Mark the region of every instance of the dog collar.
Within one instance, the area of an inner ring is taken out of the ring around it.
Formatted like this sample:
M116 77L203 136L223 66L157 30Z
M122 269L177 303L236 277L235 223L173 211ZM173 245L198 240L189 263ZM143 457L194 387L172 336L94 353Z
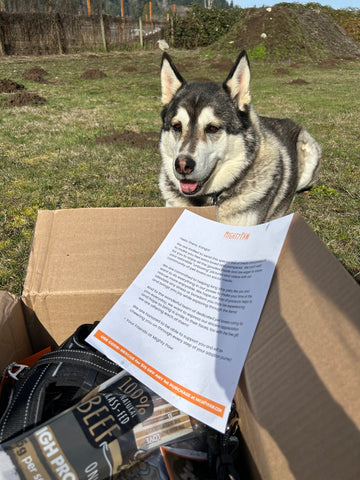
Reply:
M214 192L206 195L211 198L211 204L212 206L216 206L217 205L217 201L219 196L222 192Z

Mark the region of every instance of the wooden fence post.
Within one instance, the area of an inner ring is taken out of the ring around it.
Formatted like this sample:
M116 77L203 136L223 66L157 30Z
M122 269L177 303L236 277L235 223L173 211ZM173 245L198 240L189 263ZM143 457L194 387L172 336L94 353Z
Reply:
M139 17L139 31L140 45L142 49L143 47L143 34L142 23L142 19L143 18Z
M59 13L57 13L54 18L55 22L54 21L55 25L56 36L59 52L60 56L61 55L65 53L62 42L61 33L61 18Z
M173 18L171 15L170 20L170 42L173 47L174 44L174 25Z
M120 17L118 16L117 15L116 19L118 34L118 43L121 44L121 30Z
M6 54L5 46L4 44L5 42L3 36L4 38L3 30L1 26L0 27L0 56L5 56Z
M100 22L101 32L104 48L105 52L109 51L108 50L106 40L105 28L104 25L103 15L101 12L100 17Z
M92 14L91 9L91 1L89 0L87 0L87 6L88 16L91 17L91 12Z

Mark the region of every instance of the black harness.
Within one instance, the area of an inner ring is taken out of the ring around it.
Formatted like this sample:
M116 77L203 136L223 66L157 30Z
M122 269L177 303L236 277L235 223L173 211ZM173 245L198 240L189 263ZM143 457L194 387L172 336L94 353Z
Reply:
M79 327L73 335L60 346L58 350L45 354L31 367L13 364L7 367L8 375L16 380L8 393L8 401L0 418L0 443L5 441L54 416L76 403L94 388L122 370L118 365L108 359L85 342L85 339L90 333L96 324L84 324ZM12 373L17 367L16 374Z

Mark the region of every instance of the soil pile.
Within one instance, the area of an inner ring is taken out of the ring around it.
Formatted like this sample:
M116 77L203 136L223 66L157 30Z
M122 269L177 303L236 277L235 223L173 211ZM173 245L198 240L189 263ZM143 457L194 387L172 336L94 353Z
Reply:
M127 130L122 131L124 132L114 132L108 135L96 138L96 143L101 144L118 144L125 143L132 146L139 148L148 148L151 144L154 148L158 148L159 136L159 132L146 132L138 133L133 131Z
M23 84L19 84L9 79L0 79L0 93L13 93L19 90L23 90L25 88Z
M0 103L6 107L13 107L31 105L42 105L47 103L46 99L34 93L27 92L24 85L16 83L16 82L9 79L0 79L0 93L16 93L9 97L0 99ZM48 83L44 77L49 74L41 67L33 67L23 72L22 77L26 80L42 83Z
M226 36L221 39L216 45L220 48L238 52L245 48L253 57L268 59L308 58L318 60L331 58L348 59L360 59L360 43L348 35L330 15L317 9L300 5L289 7L278 5L271 8L259 8L245 9L240 21L236 23Z
M305 80L300 78L296 78L298 79L295 79L290 82L289 81L289 85L306 85L310 83Z
M23 72L22 79L23 77L23 79L39 83L47 83L47 81L45 78L46 74L47 76L48 74L43 68L39 67L33 67Z
M19 92L14 95L10 98L3 100L4 105L10 107L22 106L31 105L42 105L48 102L46 99L36 94L23 91L25 92Z
M103 72L101 70L95 69L89 69L85 71L84 71L81 76L82 79L97 79L106 78L107 75Z

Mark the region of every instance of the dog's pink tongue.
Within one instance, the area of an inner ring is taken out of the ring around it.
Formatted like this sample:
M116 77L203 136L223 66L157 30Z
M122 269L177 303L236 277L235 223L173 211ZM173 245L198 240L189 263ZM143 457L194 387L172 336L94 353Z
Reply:
M198 182L189 180L181 180L180 183L181 188L184 193L193 193L196 189L198 185Z

